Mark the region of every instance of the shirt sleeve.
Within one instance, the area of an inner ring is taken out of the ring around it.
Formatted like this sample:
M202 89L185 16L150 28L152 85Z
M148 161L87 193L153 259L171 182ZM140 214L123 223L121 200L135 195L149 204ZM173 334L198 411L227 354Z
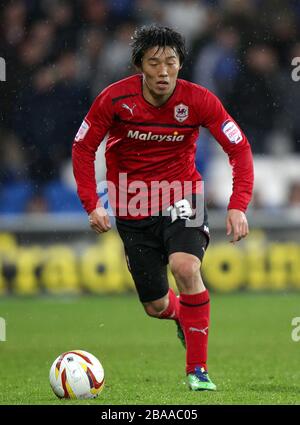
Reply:
M253 163L253 159L250 145L245 135L238 125L225 109L219 99L212 93L206 89L201 107L202 115L202 126L207 128L228 155L230 164L232 168L233 183L232 194L228 205L228 209L237 209L245 212L251 199L252 195L254 178Z
M72 149L73 172L77 185L77 192L84 208L89 215L96 207L98 200L94 161L97 149L112 125L113 117L113 108L111 99L106 89L96 98L89 111L82 123L75 137Z

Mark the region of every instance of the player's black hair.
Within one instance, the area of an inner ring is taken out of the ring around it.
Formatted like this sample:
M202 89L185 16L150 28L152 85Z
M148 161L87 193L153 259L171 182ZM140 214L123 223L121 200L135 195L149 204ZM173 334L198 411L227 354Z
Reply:
M141 65L142 59L146 51L150 48L157 46L160 48L166 48L167 46L173 48L177 53L179 57L180 65L182 65L185 59L186 55L185 41L182 35L172 29L165 27L154 25L148 26L143 26L135 31L132 40L133 40L131 44L132 48L132 53L131 58L132 62L135 66L140 67Z

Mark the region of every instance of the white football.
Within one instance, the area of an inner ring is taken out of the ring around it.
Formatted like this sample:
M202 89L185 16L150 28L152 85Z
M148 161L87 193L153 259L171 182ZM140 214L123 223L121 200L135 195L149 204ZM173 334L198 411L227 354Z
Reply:
M69 399L89 399L97 397L104 387L104 370L99 360L94 355L82 350L73 350L61 354L61 355L56 358L51 367L49 376L51 388L57 397Z

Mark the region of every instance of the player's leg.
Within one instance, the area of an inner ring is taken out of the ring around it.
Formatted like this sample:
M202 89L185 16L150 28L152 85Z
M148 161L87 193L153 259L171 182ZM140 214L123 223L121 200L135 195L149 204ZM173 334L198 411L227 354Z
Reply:
M162 319L178 320L179 305L179 301L174 292L169 286L167 275L167 267L165 263L165 259L158 250L151 247L137 245L134 248L126 249L127 261L134 282L136 287L139 298L147 314L151 317Z
M146 312L149 316L159 318L159 319L178 320L179 306L179 301L175 293L172 288L169 288L168 293L164 297L154 300L142 303Z
M177 335L182 344L185 349L186 347L184 334L179 322L179 297L175 293L171 287L168 292L163 298L144 303L143 304L145 310L148 315L156 318L163 319L174 320L177 326Z
M207 370L207 357L210 311L209 294L203 283L200 272L201 261L195 256L187 253L178 252L170 255L170 264L171 270L175 278L180 294L179 321L185 337L186 347L186 370L189 385L192 390L215 390L216 387L209 378Z
M131 274L136 287L139 298L146 312L149 316L161 319L167 319L178 320L178 315L179 301L172 289L169 289L167 274L167 258L160 241L154 234L139 228L134 229L118 225L118 230L123 242L125 250L128 268Z
M169 262L171 271L174 276L180 294L179 301L179 322L185 337L186 349L186 371L189 383L191 389L196 390L208 389L213 390L216 388L209 378L207 372L207 354L210 311L209 293L205 287L200 272L201 262L208 243L208 236L203 231L196 228L187 228L182 220L178 220L168 227L168 238L166 243L169 254Z
M166 261L158 249L146 246L137 245L126 250L127 262L134 282L136 287L139 298L147 314L151 317L162 319L174 320L178 320L179 305L179 301L174 292L169 286L168 282Z

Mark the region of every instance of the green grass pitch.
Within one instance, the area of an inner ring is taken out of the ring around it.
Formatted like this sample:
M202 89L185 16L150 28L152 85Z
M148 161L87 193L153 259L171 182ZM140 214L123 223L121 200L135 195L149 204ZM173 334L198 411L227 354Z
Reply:
M0 404L139 404L158 405L171 404L175 405L200 404L300 404L300 342L294 342L291 337L293 317L300 317L300 294L239 294L228 295L211 295L211 323L209 343L209 374L218 387L217 392L192 392L188 390L184 377L185 352L176 336L176 328L173 322L153 319L145 315L141 306L135 296L108 296L98 297L86 296L70 298L0 298L0 316L6 320L7 341L0 343ZM58 400L50 389L48 375L51 364L59 354L72 349L81 349L91 352L99 358L105 368L106 382L104 390L97 399L84 401Z

